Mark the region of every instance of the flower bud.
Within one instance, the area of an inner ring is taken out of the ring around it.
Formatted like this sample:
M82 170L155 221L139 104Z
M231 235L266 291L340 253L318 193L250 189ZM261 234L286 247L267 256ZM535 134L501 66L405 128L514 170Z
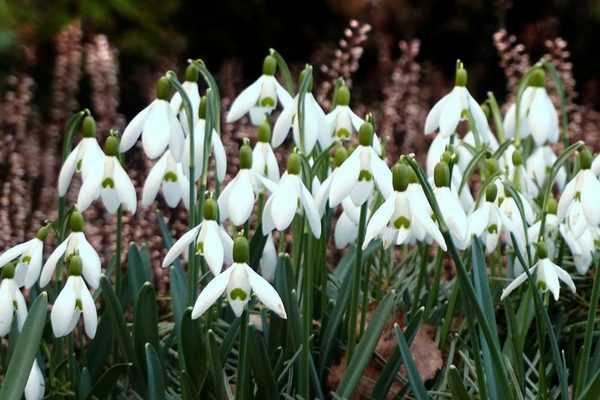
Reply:
M591 167L592 161L593 159L593 155L588 147L584 145L582 149L579 153L579 158L580 168L583 169L590 169Z
M445 161L441 161L437 163L434 169L434 182L437 187L449 187L450 181L450 170L448 165Z
M301 163L300 156L296 153L294 152L290 154L290 155L287 162L287 170L288 174L296 175L300 174L301 168Z
M307 93L312 92L313 88L313 81L311 78L310 73L311 75L311 71L309 68L305 68L300 74L299 80L300 84L306 79L310 79L309 85L308 85L307 89Z
M339 106L348 106L350 102L350 92L348 87L344 84L343 84L337 89L335 99L335 104Z
M206 199L203 205L203 216L205 220L217 220L218 212L218 206L216 201L211 197L208 197L210 198Z
M490 202L494 202L496 200L497 194L497 185L494 183L491 184L487 186L485 195L486 197L486 201Z
M549 197L546 206L546 212L549 214L557 214L557 210L558 204L555 198L553 197Z
M119 152L119 140L116 136L112 135L109 135L105 141L104 146L104 152L109 156L117 156Z
M363 146L371 146L373 142L373 125L368 122L364 122L361 126L359 130L358 136L359 138L359 144Z
M75 254L69 257L69 275L72 276L80 276L82 273L82 261L79 255Z
M2 268L1 269L1 277L4 279L13 279L15 274L15 272L16 262L11 262L7 264Z
M264 58L263 65L263 75L266 75L271 76L275 75L277 67L277 61L274 56L269 55Z
M468 75L466 69L465 70L461 63L457 70L456 69L455 80L455 86L461 87L465 87L467 85Z
M267 143L270 141L271 135L271 128L269 123L266 118L258 127L257 132L257 137L258 141L263 143Z
M542 241L541 241L536 244L537 249L536 250L536 255L538 259L543 259L548 257L548 253L547 248L544 242Z
M168 100L170 93L170 83L167 77L163 76L157 81L156 88L156 95L157 99L162 100Z
M206 119L207 109L207 96L202 96L200 100L198 112L198 115L199 119Z
M233 249L233 259L235 263L249 263L249 247L248 240L243 236L239 236L234 240Z
M533 71L529 80L528 85L532 87L544 87L545 83L545 73L543 69L542 68L536 67Z
M69 225L72 232L82 232L84 227L84 220L82 214L78 211L74 210L72 213L69 220Z
M240 169L250 169L252 166L252 150L250 146L246 143L245 143L241 146L240 151Z
M523 164L523 159L522 152L519 150L515 150L512 155L512 162L515 167Z
M187 67L185 71L185 81L192 82L197 82L199 78L199 71L193 63L190 63Z
M397 163L392 167L393 185L394 191L402 192L406 190L407 186L413 181L413 175L416 181L416 177L413 170L409 166L404 163Z
M89 138L93 138L96 137L96 124L94 119L90 114L83 119L82 125L83 137Z
M42 241L45 241L48 235L48 233L49 229L47 225L46 226L42 226L37 232L36 234L36 238Z
M345 147L344 147L340 145L340 146L337 147L335 152L334 157L333 163L335 167L340 167L347 158L348 156L348 152Z

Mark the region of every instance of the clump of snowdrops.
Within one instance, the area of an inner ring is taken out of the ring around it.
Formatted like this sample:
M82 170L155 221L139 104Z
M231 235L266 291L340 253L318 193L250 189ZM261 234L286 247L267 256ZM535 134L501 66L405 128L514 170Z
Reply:
M171 70L156 82L156 98L130 121L123 132L112 131L104 143L97 143L94 118L86 109L74 115L66 126L64 157L58 180L59 218L46 222L33 239L5 250L0 256L0 335L8 337L8 348L2 352L3 376L0 399L86 398L349 398L358 393L365 368L377 358L373 353L389 321L403 317L403 326L393 325L397 348L384 363L367 396L387 399L394 384L403 388L396 396L467 399L594 398L600 384L600 343L596 341L595 319L600 287L595 251L600 235L600 162L582 142L570 143L562 85L554 66L542 60L523 77L513 103L502 116L492 92L482 103L470 96L466 66L457 61L455 87L432 107L425 122L425 135L435 135L423 167L409 153L390 160L373 116L354 113L350 90L343 80L336 81L331 110L323 110L313 95L313 70L308 64L295 82L281 55L272 49L263 61L263 74L234 100L223 122L217 83L201 59L190 61L182 81ZM186 207L190 230L174 239L165 219L158 217L167 253L161 265L169 271L170 295L167 307L159 306L147 247L133 243L121 248L122 215L153 204L160 194L166 207ZM105 266L87 239L84 212L93 202L102 202L107 212L117 215L116 254ZM435 343L444 355L444 366L424 383L409 347L422 323L436 327ZM220 138L221 125L246 117L255 128L257 141L243 140L231 179L225 183L229 161ZM591 294L579 298L588 308L587 319L568 331L561 316L564 293L578 293L578 283L589 289L590 270L594 276ZM127 173L126 152L141 151L154 162L141 191L141 200ZM324 384L333 365L345 366L336 388ZM66 198L75 175L83 180L73 205ZM551 80L562 105L557 110L546 89ZM286 162L281 165L273 150L284 145ZM57 240L54 249L44 245L50 234Z

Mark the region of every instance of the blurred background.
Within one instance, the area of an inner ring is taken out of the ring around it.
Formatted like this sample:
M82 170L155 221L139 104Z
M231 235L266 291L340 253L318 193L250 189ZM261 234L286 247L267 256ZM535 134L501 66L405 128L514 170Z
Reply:
M411 150L422 155L428 144L421 131L428 108L452 86L456 58L463 60L469 72L469 89L480 102L492 90L504 108L523 73L542 56L554 63L564 82L568 101L569 133L572 139L584 137L597 151L600 132L599 95L599 53L596 48L600 26L600 1L588 0L507 1L461 0L449 1L419 0L307 0L299 1L249 0L187 1L179 0L90 0L82 1L0 0L0 227L0 249L28 237L56 208L56 180L61 160L62 131L70 114L87 106L98 121L100 141L112 127L120 130L154 95L154 81L169 68L181 72L188 58L202 58L216 77L221 88L224 111L238 92L260 74L263 58L271 47L278 50L290 65L294 75L308 62L315 66L315 93L327 112L334 79L344 77L352 88L352 105L359 114L374 112L379 132L387 137L389 157ZM155 208L127 215L125 240L145 241L157 254L163 247L155 225ZM98 208L87 211L96 248L114 244L114 222ZM236 154L240 138L255 134L246 121L224 125L222 135L230 154ZM136 152L127 155L130 174L140 191L151 163ZM185 227L185 210L164 211L176 235Z

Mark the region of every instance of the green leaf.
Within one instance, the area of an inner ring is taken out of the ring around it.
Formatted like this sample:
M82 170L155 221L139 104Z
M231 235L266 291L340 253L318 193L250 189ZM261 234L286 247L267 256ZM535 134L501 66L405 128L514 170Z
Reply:
M91 376L89 371L87 367L83 367L80 375L79 382L78 391L78 395L80 399L86 399L91 393L92 389Z
M149 282L145 282L139 291L138 295L138 300L135 306L134 317L134 327L133 332L135 349L138 361L146 359L146 344L150 343L155 349L159 349L158 320L158 311L155 292L153 287Z
M253 326L248 326L248 360L258 387L256 398L268 398L279 392L277 384L263 338L262 337Z
M87 365L90 373L93 378L99 377L105 362L112 349L113 339L113 324L110 313L105 313L100 319L95 337L90 343L86 351L87 357Z
M124 313L121 304L116 295L109 280L108 280L106 276L101 276L100 285L106 306L106 311L110 316L114 324L117 341L122 350L125 357L126 361L134 362L136 359L135 353L131 338L124 317Z
M171 266L169 270L170 281L171 305L174 314L175 330L179 327L186 309L188 301L187 295L188 291L187 283L185 275L181 269L175 266Z
M149 265L145 265L141 255L140 251L136 245L132 243L129 248L128 252L127 261L128 284L131 296L134 306L136 303L141 289L145 282L152 282L152 275L149 269Z
M163 370L158 356L152 344L146 342L145 349L145 356L147 368L148 398L150 400L164 400L166 396Z
M448 373L449 383L450 389L455 399L460 400L470 400L471 398L465 388L461 378L457 369L454 365L450 365L448 369Z
M407 370L408 378L410 384L417 400L425 400L430 398L424 386L411 354L403 332L397 324L394 327L394 331L399 345L402 358Z
M48 306L47 293L43 292L37 297L32 306L26 319L22 330L18 337L14 353L16 355L11 358L0 389L0 400L19 400L22 398L24 389L28 379L35 357L39 350L40 344L46 321Z
M262 227L260 223L256 229L254 234L249 243L250 255L249 265L253 270L257 271L259 266L260 259L262 255L268 236L262 234Z
M294 81L291 74L288 66L283 57L275 49L271 48L270 53L276 60L283 79L284 85L286 89L293 97L295 90L295 86Z
M207 365L206 350L206 344L204 338L204 333L200 325L200 320L193 320L191 317L192 309L188 308L185 313L181 323L180 334L180 338L181 352L183 356L185 369L192 379L195 384L199 384L206 379L207 370L211 365ZM199 389L201 385L196 386Z
M96 382L88 398L94 397L100 399L100 400L107 399L114 389L119 377L126 374L128 370L133 364L129 363L120 363L114 365L105 371L99 378Z
M337 388L336 393L343 398L350 398L353 394L362 376L364 370L370 361L373 353L386 323L393 309L395 296L394 291L385 296L381 301L368 324L367 328L358 344L355 348L353 356L349 363L345 374Z

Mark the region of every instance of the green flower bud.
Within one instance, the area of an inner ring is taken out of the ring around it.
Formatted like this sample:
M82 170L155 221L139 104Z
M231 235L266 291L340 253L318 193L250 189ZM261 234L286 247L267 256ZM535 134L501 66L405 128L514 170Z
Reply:
M582 149L579 153L579 158L580 168L583 169L590 169L592 164L593 157L592 153L588 147L584 145Z
M84 228L84 220L82 214L78 211L74 210L72 213L69 220L69 223L71 231L76 232L82 232Z
M117 156L119 152L119 140L116 136L112 135L109 135L105 141L104 146L104 152L109 156Z
M465 87L467 85L468 75L466 69L463 68L462 64L457 68L455 76L455 86L461 87Z
M275 75L277 68L277 61L274 56L269 55L264 58L263 65L263 75L266 75L271 76Z
M358 136L359 138L359 144L363 146L371 146L373 142L373 125L368 122L364 122L361 126L359 130Z
M96 137L96 124L94 119L90 114L83 119L82 125L83 137L89 138L93 138Z
M207 198L209 199L206 199L203 205L203 215L205 220L217 220L218 212L218 206L216 201L211 197Z
M207 109L207 96L202 96L200 100L200 102L198 112L198 117L201 119L206 119Z
M271 128L269 123L266 119L258 126L257 133L257 137L258 141L263 143L267 143L270 141L271 135Z
M528 81L529 86L534 87L544 87L545 85L545 73L543 69L538 67L534 69L531 75L529 82Z
M334 157L333 163L335 167L340 167L347 158L348 156L348 152L345 147L339 145L336 149Z
M296 175L300 174L301 170L301 163L300 156L296 153L294 152L290 154L290 155L287 162L287 171L289 174Z
M14 278L15 272L16 262L12 262L7 264L2 268L1 269L1 277L4 279L12 279Z
M557 214L558 203L554 197L549 197L546 206L546 212L549 214Z
M80 276L82 273L82 261L79 255L75 254L69 257L69 275L72 276Z
M441 160L442 161L448 164L453 163L456 161L457 161L457 154L449 150L447 150L442 153Z
M450 171L449 167L447 163L442 161L437 163L434 169L434 182L437 187L449 187L450 181Z
M497 172L499 169L498 161L493 157L490 157L485 160L485 172L487 176L490 176Z
M519 166L523 164L523 159L522 152L519 150L515 150L512 155L512 161L514 166Z
M407 186L413 181L413 176L416 181L416 176L412 168L404 163L397 163L392 167L393 185L394 191L402 192L406 190Z
M199 78L199 71L194 64L190 63L187 67L185 71L185 80L189 82L197 82Z
M167 77L163 76L157 81L156 88L156 95L157 99L162 100L168 100L171 90L170 83Z
M337 90L335 98L335 104L341 106L348 106L350 102L350 92L348 87L344 84L342 84Z
M309 69L304 69L300 74L299 80L300 84L307 78L310 78L311 70ZM313 88L313 81L311 78L309 84L307 88L307 93L312 92Z
M494 202L496 200L497 194L497 185L494 183L491 184L487 186L485 195L486 197L486 201L490 202Z
M249 247L248 240L243 236L239 236L234 240L233 249L233 259L235 263L249 263Z
M47 225L42 227L37 231L36 236L36 238L42 241L45 241L48 235L48 233L49 229Z
M246 143L245 143L241 146L240 151L240 169L250 169L252 166L252 150L250 146Z
M542 241L541 241L537 243L536 247L537 247L536 251L536 255L538 259L543 259L548 257L548 253L547 248L544 242Z

